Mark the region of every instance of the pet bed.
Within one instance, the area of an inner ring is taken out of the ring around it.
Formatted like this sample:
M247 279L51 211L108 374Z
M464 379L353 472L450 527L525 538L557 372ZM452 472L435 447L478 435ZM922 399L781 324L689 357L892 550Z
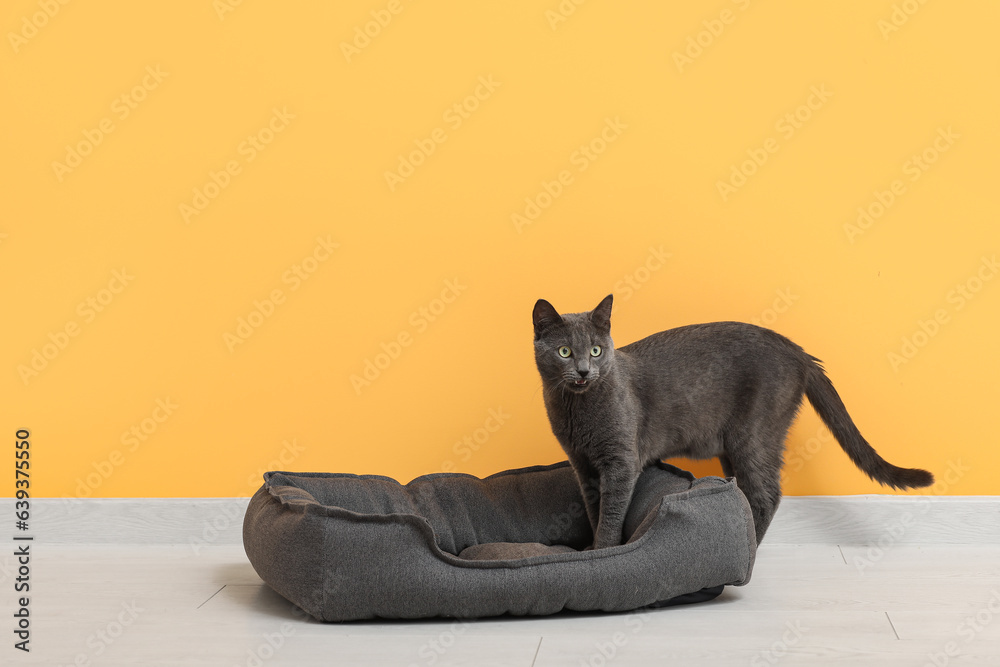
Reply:
M376 618L473 617L552 614L564 609L618 611L711 599L726 585L744 585L750 578L756 547L751 510L734 481L713 477L695 479L691 474L663 463L642 472L625 521L623 546L590 550L592 532L572 468L565 462L504 471L483 479L464 474L440 473L420 477L405 485L384 476L270 471L248 505L243 528L244 547L254 569L271 588L320 621L340 621Z

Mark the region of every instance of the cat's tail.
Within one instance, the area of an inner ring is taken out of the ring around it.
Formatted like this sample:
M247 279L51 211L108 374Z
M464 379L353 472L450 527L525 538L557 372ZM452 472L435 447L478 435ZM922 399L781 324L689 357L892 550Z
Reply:
M843 402L817 359L810 357L812 362L808 370L805 393L811 404L854 464L874 480L895 489L905 489L930 486L934 481L933 475L924 469L902 468L891 464L882 458L861 434L849 415Z

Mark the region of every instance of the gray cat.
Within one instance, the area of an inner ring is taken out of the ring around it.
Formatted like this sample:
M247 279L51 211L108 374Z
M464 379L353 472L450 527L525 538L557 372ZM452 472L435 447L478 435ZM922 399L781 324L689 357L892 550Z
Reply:
M737 322L699 324L663 331L615 350L610 334L612 298L609 294L592 312L560 315L549 302L539 299L533 309L535 358L542 379L545 406L554 433L577 474L594 534L594 549L621 544L623 522L637 478L643 468L664 457L719 458L726 476L733 476L752 507L758 544L765 533L781 498L780 476L786 435L805 395L856 466L877 482L899 489L930 486L934 477L926 470L898 468L881 458L860 433L818 361L790 340L768 329Z

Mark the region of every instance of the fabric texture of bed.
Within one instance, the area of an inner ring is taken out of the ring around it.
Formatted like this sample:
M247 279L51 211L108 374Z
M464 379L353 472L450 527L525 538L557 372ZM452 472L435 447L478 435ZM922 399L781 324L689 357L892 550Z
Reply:
M732 479L698 478L667 464L650 467L640 476L625 523L623 545L591 551L592 533L577 482L568 462L504 471L483 479L453 472L422 476L405 485L383 476L330 473L269 472L249 504L243 527L244 547L252 565L268 586L319 620L339 621L375 618L472 617L551 614L564 609L618 611L712 598L726 585L743 585L750 579L756 548L751 508Z

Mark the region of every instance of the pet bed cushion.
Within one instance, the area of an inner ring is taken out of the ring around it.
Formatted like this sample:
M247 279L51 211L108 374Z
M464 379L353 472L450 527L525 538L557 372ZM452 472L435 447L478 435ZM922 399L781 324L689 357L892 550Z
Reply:
M592 532L572 467L564 463L505 471L483 479L456 473L433 473L403 485L385 476L326 473L269 472L249 504L243 526L244 548L255 570L271 588L316 618L324 621L445 616L467 618L501 615L542 615L567 610L625 611L647 606L711 599L727 584L742 585L750 579L756 548L751 508L732 479L698 478L665 463L650 467L639 478L624 526L625 545L591 551Z

